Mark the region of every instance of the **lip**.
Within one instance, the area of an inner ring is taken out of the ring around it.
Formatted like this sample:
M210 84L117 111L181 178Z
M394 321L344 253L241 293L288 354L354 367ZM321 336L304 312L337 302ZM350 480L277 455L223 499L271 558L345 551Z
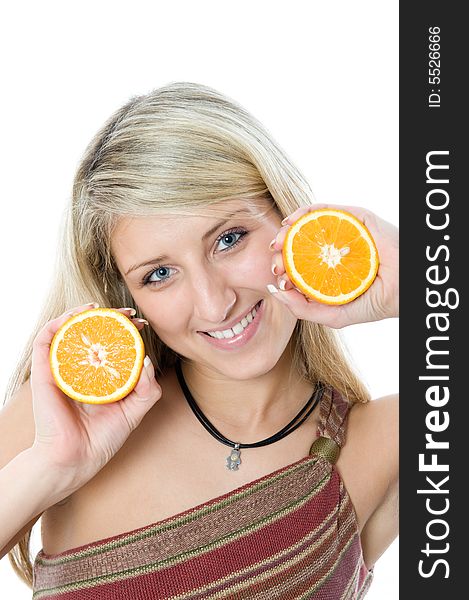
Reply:
M255 316L252 322L239 334L227 339L223 338L223 339L214 338L202 332L198 332L206 341L217 348L224 350L233 350L243 346L254 336L258 329L263 314L264 304L264 300L261 300ZM237 323L238 321L234 321L233 325ZM257 303L251 308L253 308L259 303ZM227 330L230 327L226 327Z

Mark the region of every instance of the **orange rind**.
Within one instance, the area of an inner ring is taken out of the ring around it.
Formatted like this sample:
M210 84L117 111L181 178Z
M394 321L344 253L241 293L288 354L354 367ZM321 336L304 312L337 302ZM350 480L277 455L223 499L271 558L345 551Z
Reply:
M374 241L367 227L357 218L349 212L337 209L324 208L311 211L302 216L288 229L283 246L282 253L286 273L294 285L306 296L322 303L334 305L341 305L352 301L365 292L372 284L377 274L379 263L378 252Z
M107 308L97 308L78 313L65 322L56 333L51 343L49 356L52 375L58 387L69 397L79 402L91 404L104 404L117 401L128 395L136 385L140 376L145 355L144 343L138 330L128 317L115 309Z

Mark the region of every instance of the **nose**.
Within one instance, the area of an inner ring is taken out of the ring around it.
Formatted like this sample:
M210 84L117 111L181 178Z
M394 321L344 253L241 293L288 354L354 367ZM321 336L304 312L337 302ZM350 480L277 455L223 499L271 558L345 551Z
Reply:
M236 293L227 283L220 273L212 269L197 269L197 276L192 283L192 288L194 303L194 314L200 326L208 329L224 322L229 316L232 308L236 302Z

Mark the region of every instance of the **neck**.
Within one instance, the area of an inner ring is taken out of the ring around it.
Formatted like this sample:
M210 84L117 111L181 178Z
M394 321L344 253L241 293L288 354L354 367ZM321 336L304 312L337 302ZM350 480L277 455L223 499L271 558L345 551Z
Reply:
M229 378L204 365L188 362L182 362L182 370L185 381L200 409L211 423L228 439L240 439L244 443L251 443L271 435L288 423L304 405L312 393L314 386L300 377L299 373L292 373L291 358L291 349L288 345L281 358L270 371L252 379L239 381Z

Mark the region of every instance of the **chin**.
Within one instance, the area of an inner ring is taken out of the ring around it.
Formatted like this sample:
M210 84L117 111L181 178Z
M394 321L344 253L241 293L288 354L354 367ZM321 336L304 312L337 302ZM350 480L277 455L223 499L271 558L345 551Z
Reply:
M262 376L268 373L276 366L280 359L281 354L275 355L263 353L263 357L260 354L253 359L252 357L233 357L230 359L222 359L210 364L206 363L209 368L214 368L228 378L237 381L242 381L251 380Z

